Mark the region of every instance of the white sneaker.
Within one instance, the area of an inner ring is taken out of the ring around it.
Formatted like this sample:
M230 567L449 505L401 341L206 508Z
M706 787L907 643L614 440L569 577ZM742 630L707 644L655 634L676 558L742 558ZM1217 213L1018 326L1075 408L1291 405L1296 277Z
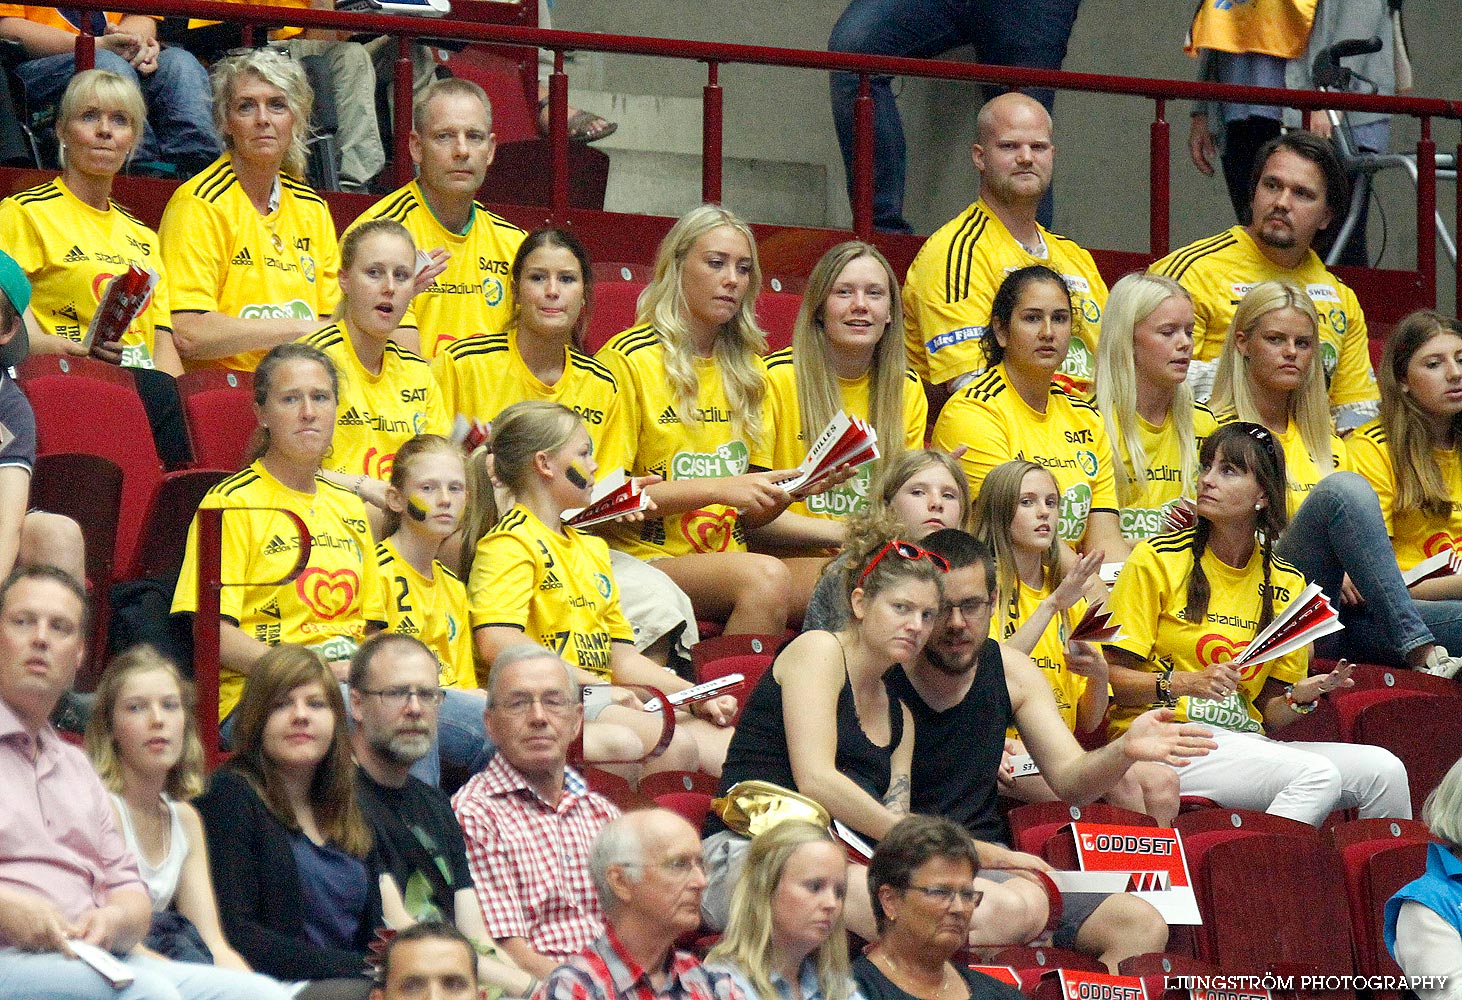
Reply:
M1445 647L1438 645L1428 654L1425 663L1415 668L1421 672L1448 679L1454 678L1462 667L1462 658L1451 656Z

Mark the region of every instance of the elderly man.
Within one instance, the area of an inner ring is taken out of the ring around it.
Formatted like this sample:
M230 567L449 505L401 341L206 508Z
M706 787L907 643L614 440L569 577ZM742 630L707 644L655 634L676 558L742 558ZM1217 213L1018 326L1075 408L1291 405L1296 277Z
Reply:
M579 689L567 664L549 649L524 642L504 649L493 662L487 690L486 729L499 750L495 758L457 792L452 801L465 837L470 869L487 929L519 967L540 979L603 932L603 915L589 876L589 854L595 837L620 812L611 802L590 790L582 777L567 766L568 751L583 726L583 713Z
M115 823L108 795L83 752L62 741L47 720L61 695L69 688L85 655L88 615L85 593L74 579L54 567L34 566L16 570L0 587L0 800L6 804L0 827L0 996L45 1000L282 1000L291 994L268 977L202 965L145 958L136 949L149 930L152 904L135 859ZM116 955L130 981L115 988L100 972L74 956L87 947Z
M1379 413L1379 392L1370 362L1366 318L1353 291L1328 270L1312 247L1320 233L1347 213L1350 183L1330 142L1306 132L1293 132L1269 141L1259 150L1250 184L1250 221L1177 250L1153 264L1150 271L1177 280L1192 296L1195 315L1193 358L1187 378L1200 402L1208 399L1224 342L1239 302L1253 285L1269 279L1286 279L1305 289L1320 314L1318 356L1323 368L1333 420L1341 432L1368 422Z
M513 308L510 268L525 232L474 201L495 155L491 102L478 85L456 77L433 82L415 104L409 148L419 176L368 208L350 228L377 217L398 220L411 234L419 250L432 253L442 270L431 285L414 299L394 338L428 360L457 338L498 332L508 327Z
M1050 232L1037 222L1037 207L1051 183L1055 156L1051 119L1045 108L1026 95L1010 92L987 103L979 113L970 158L980 174L979 200L932 235L910 265L904 287L906 342L910 364L945 399L985 366L983 345L994 297L1007 272L1041 263L1061 274L1069 287L1075 312L1070 350L1057 376L1078 393L1087 393L1094 375L1095 348L1108 290L1090 254L1072 241Z
M415 924L393 937L381 955L380 984L371 994L372 1000L478 1000L479 992L473 943L452 925L438 922Z
M553 972L544 984L543 1000L746 1000L729 973L707 969L691 954L674 950L675 940L699 926L701 897L707 884L698 832L681 817L663 808L631 812L606 826L594 843L591 865L594 884L607 918L605 934Z

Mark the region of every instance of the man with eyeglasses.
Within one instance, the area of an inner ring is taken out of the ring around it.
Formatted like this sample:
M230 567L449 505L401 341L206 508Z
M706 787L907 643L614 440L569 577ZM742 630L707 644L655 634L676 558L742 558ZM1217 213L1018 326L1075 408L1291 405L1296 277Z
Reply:
M1133 762L1150 759L1180 766L1187 758L1204 755L1214 746L1203 726L1171 723L1171 715L1152 712L1140 717L1125 736L1095 751L1084 752L1061 718L1048 683L1030 658L989 638L991 607L995 594L994 559L987 548L964 531L948 528L927 536L921 544L950 563L943 582L944 610L920 656L890 673L889 684L914 715L916 736L910 812L943 816L963 826L974 838L982 866L981 879L1009 884L1020 875L987 869L1004 868L1050 870L1042 859L1008 848L1009 832L997 804L1006 729L1014 723L1047 781L1064 800L1082 804L1095 800L1119 780ZM1114 973L1123 958L1165 948L1168 928L1154 907L1127 894L1066 893L1053 943L1094 955ZM1045 927L1050 907L1043 895L1033 898L1024 929L1007 924L1016 934Z
M568 752L584 724L580 692L567 664L551 650L528 642L505 648L493 662L487 685L486 729L499 751L492 761L453 795L452 803L464 833L469 866L487 930L520 968L544 979L564 958L583 949L603 933L604 916L589 873L590 848L599 832L621 813L609 800L589 790L584 778L567 766Z
M474 892L462 831L445 793L410 774L412 766L427 754L436 738L443 691L438 685L438 661L430 649L414 636L386 633L374 636L361 646L351 661L349 709L353 723L352 748L357 764L356 787L361 808L371 825L382 871L390 876L408 915L415 921L451 921L486 954L480 960L482 978L495 984L508 985L517 996L532 991L531 977L490 961L491 945Z
M707 885L698 831L676 813L659 808L633 811L608 824L596 837L590 862L593 882L607 920L604 934L554 971L546 980L542 1000L747 1000L729 972L706 967L694 955L674 949L676 940L700 927L702 895Z

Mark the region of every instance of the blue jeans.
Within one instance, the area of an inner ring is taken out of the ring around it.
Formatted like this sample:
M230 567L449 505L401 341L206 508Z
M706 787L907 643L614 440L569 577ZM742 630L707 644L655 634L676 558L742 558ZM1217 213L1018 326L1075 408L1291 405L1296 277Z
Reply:
M56 953L28 953L6 948L0 950L0 997L23 997L33 1000L286 1000L293 994L290 989L268 977L200 964L173 962L138 956L123 959L137 978L126 989L114 989L85 963Z
M1404 666L1406 653L1431 642L1462 651L1462 601L1413 600L1402 580L1375 491L1362 476L1349 472L1336 472L1323 479L1304 501L1276 546L1277 554L1297 567L1307 580L1319 584L1333 604L1340 609L1340 585L1347 572L1366 602L1360 606L1341 610L1345 629L1317 642L1317 652L1329 656L1345 656L1367 662Z
M1021 0L1017 4L992 0L852 0L832 29L828 47L832 52L923 58L934 58L960 45L973 45L982 63L1033 68L1060 69L1081 0ZM874 225L878 230L907 233L913 231L903 216L906 156L905 138L889 76L871 77L871 93L874 103ZM853 196L853 110L858 91L858 76L850 73L832 73L830 84L833 117L845 165L850 202ZM1037 215L1043 226L1051 225L1052 203L1049 190ZM1029 92L1050 111L1055 97L1052 90L1034 89ZM983 88L985 101L999 95L1005 88L990 85Z
M213 124L209 75L195 57L186 50L171 45L162 47L155 72L141 77L124 58L99 47L95 53L95 67L113 72L139 85L148 110L148 121L133 158L135 162L159 161L196 169L220 155L223 146ZM75 72L72 53L61 53L24 62L16 70L24 85L28 101L35 107L56 103Z

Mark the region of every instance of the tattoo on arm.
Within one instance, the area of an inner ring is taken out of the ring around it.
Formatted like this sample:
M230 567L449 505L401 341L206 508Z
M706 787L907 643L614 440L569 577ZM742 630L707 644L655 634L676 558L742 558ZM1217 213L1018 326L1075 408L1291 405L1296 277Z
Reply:
M895 777L882 801L883 805L891 812L899 814L907 814L910 795L910 779L908 775L900 775Z

